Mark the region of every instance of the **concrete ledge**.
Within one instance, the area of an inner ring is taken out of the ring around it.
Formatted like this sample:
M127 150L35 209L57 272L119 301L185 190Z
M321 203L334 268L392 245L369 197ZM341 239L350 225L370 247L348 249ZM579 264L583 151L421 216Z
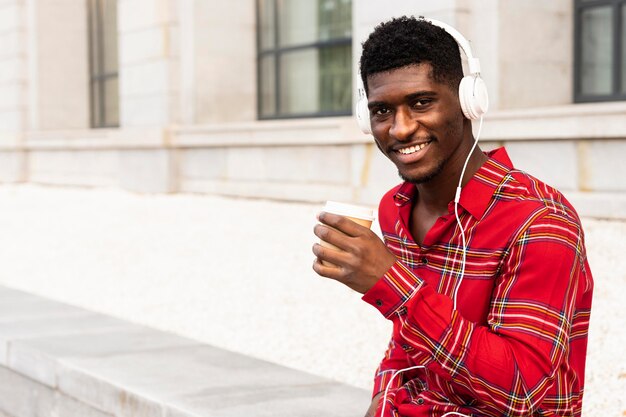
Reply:
M616 102L577 104L496 111L486 114L481 139L488 140L521 141L534 140L555 140L622 139L626 138L626 125L623 120L626 113L626 102Z
M159 417L312 416L352 416L362 414L369 403L369 392L329 380L210 346L188 339L66 305L0 286L0 417L36 417L57 416L104 417L108 416Z

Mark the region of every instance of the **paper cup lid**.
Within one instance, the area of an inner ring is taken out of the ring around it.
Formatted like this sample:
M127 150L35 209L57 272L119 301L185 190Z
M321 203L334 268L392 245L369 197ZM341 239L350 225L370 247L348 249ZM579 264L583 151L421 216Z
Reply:
M327 201L324 207L323 211L326 212L336 214L343 216L351 217L366 220L373 221L375 217L374 214L374 210L370 208L359 206L331 201Z

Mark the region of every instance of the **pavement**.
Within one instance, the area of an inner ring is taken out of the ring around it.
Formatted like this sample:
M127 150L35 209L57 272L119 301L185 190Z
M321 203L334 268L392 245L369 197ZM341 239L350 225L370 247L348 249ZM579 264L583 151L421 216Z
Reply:
M320 205L259 200L235 199L204 195L140 195L116 189L85 189L46 187L31 185L4 185L0 187L0 285L138 325L173 334L207 345L337 382L365 392L370 391L374 371L383 354L392 327L375 309L360 300L359 295L336 283L319 277L311 270L313 231ZM589 260L595 281L594 299L591 318L583 416L588 417L626 416L626 359L623 352L626 341L626 318L621 313L626 293L626 222L583 219ZM363 413L370 399L357 400L355 416Z

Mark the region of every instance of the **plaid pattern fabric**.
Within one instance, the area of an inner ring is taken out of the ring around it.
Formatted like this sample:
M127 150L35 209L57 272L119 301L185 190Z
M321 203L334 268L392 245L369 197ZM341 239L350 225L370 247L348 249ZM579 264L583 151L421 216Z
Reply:
M468 244L465 274L461 281L462 241L451 202L448 214L438 219L419 246L412 238L408 226L416 188L408 182L397 186L384 196L379 207L379 219L386 245L399 258L396 263L363 298L393 322L393 332L389 346L376 374L374 394L383 391L395 371L417 365L426 367L401 373L390 385L384 416L439 416L451 411L473 416L581 416L587 338L593 283L585 253L583 232L576 212L559 192L525 173L514 169L505 150L501 148L489 154L489 158L463 189L459 203L460 219L465 229ZM458 283L457 311L453 309L453 294Z

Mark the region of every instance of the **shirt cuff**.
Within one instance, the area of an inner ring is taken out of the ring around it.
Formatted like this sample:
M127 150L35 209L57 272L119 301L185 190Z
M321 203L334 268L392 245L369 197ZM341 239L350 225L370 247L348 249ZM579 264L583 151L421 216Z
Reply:
M399 261L396 262L371 289L366 292L362 298L366 302L378 309L388 319L403 306L419 289L423 284L423 280L414 275L413 271Z

